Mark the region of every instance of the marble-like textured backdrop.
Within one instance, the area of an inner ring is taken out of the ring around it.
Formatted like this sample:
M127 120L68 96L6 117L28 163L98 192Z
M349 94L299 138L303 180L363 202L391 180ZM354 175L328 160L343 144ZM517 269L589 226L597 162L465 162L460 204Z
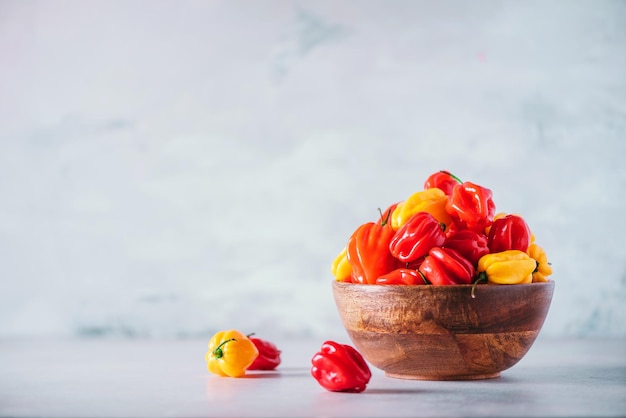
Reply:
M332 336L343 332L331 297L329 265L357 225L377 217L377 210L418 190L431 172L444 168L493 190L498 211L522 213L553 262L556 295L543 332L548 335L626 336L626 222L626 141L626 1L455 1L433 2L393 1L42 1L26 2L0 1L0 337L56 335L159 337L203 336L231 326L260 334Z

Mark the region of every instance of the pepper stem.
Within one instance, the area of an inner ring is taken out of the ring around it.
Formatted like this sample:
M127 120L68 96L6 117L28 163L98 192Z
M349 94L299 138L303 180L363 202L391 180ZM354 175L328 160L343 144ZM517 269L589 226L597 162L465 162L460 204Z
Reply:
M227 343L233 341L238 341L234 338L232 338L222 342L212 351L212 355L217 359L219 359L223 357L223 353L222 346L223 346Z
M464 183L458 178L458 177L451 173L447 171L443 170L439 171L441 172L450 175L452 178L460 184Z
M428 285L429 284L431 283L426 279L426 278L424 274L418 269L417 268L417 272L420 276L424 282L424 283ZM407 264L408 266L408 263Z
M473 284L471 291L471 298L475 299L475 289L477 284L482 281L487 281L487 274L484 272L480 272L478 277L476 281Z
M392 211L390 209L387 213L386 216L387 217L383 219L383 214L381 209L379 207L378 210L380 214L381 222L381 226L385 226L388 222Z

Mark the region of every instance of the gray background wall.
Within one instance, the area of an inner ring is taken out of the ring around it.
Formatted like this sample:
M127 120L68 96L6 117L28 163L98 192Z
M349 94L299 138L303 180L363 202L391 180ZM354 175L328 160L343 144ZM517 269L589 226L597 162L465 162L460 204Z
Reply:
M377 217L377 210L418 191L430 173L443 168L492 189L498 210L523 214L553 263L556 292L543 333L553 336L626 336L625 166L626 100L626 1L477 1L473 2L359 1L88 1L5 1L0 1L0 337L47 336L184 337L209 335L218 329L235 328L267 335L318 336L341 335L342 329L332 301L330 264L356 226Z

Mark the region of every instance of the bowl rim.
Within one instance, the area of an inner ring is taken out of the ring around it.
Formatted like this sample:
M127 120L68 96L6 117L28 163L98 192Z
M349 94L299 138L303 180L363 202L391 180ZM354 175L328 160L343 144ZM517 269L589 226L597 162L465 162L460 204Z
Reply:
M340 286L351 287L349 286L368 288L393 288L428 289L438 288L442 289L451 288L472 288L474 284L437 285L427 284L410 285L406 284L370 284L346 282L334 280L332 280L333 286ZM552 280L548 280L545 282L521 283L515 284L494 284L484 283L475 285L478 288L487 288L484 286L489 286L489 288L511 288L531 286L554 286L555 282Z

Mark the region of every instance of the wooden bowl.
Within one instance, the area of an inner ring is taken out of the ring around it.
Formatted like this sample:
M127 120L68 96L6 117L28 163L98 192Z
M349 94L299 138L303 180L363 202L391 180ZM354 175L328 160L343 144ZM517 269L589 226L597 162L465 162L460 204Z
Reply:
M333 293L341 319L354 346L369 363L385 372L386 376L408 379L435 380L464 380L493 378L517 363L529 350L544 323L552 298L554 282L513 285L478 285L475 289L475 298L471 297L471 285L438 286L428 285L369 285L335 282L333 284Z

